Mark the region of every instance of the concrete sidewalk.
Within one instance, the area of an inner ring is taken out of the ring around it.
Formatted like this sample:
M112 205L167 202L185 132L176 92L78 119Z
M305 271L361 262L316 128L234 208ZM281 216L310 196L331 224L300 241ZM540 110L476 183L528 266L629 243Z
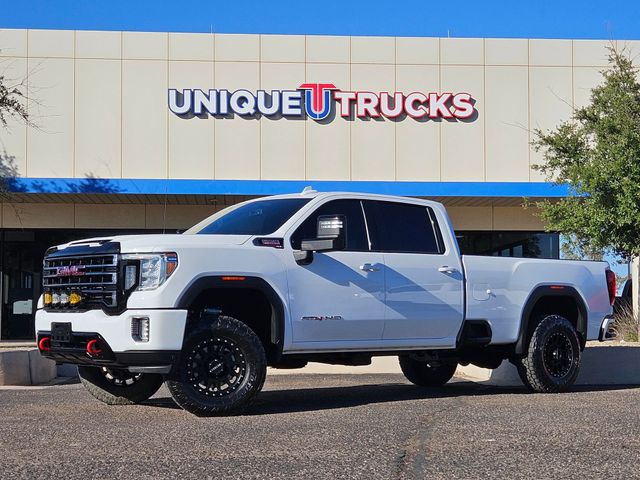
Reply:
M36 348L36 341L16 340L2 340L0 343L0 352L7 351L24 349L29 348Z
M604 342L588 342L587 347L582 355L580 372L576 381L576 385L640 385L640 343ZM516 369L511 363L506 361L497 369L493 370L483 369L471 365L459 368L459 372L463 373L469 379L490 385L509 386L518 386L522 385Z
M578 385L640 385L640 343L590 342L583 354L581 371L577 381ZM76 376L76 368L71 365L56 366L55 362L42 358L33 342L1 342L0 347L0 385L37 385L50 382L58 376ZM401 373L396 356L375 357L369 366L347 366L312 363L301 369L268 369L268 375L325 374L388 374ZM521 386L521 382L514 366L506 361L497 369L493 370L480 368L472 365L459 367L456 373L457 377L489 385L506 386Z
M576 383L580 385L640 385L640 343L605 342L589 342L583 354L581 370ZM292 370L278 369L269 368L269 375L296 374L378 374L401 373L397 357L374 357L371 365L358 367L310 363L305 368ZM515 367L506 360L500 367L494 370L481 368L471 365L459 367L455 375L461 378L490 385L503 386L521 386L522 384Z

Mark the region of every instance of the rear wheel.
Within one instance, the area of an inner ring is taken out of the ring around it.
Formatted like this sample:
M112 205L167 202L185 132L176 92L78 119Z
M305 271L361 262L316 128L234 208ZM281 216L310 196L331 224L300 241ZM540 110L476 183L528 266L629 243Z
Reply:
M453 376L457 367L457 361L448 359L428 360L419 360L408 355L399 356L399 361L402 372L409 381L419 386L428 387L434 387L443 385L449 381Z
M580 342L575 327L564 317L557 315L548 315L540 320L532 335L526 356L516 361L518 372L524 384L532 391L543 393L560 392L566 390L575 383L579 370L581 358Z
M97 399L109 405L127 405L139 403L148 399L158 391L163 382L163 375L155 374L133 373L123 369L115 369L104 367L96 367L78 366L78 373L83 386Z
M248 326L231 317L219 316L213 324L199 328L188 335L181 355L174 367L172 373L166 384L176 403L184 409L198 416L216 416L236 414L242 411L253 399L262 388L266 375L266 357L261 341Z

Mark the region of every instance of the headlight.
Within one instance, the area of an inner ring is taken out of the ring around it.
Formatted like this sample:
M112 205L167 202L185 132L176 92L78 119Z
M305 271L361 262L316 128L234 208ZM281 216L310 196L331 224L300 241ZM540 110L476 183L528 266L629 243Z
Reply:
M124 272L124 289L129 290L136 286L136 290L152 290L157 288L165 282L177 268L178 264L178 258L177 254L173 252L168 253L150 254L127 254L122 256L122 260L126 262Z

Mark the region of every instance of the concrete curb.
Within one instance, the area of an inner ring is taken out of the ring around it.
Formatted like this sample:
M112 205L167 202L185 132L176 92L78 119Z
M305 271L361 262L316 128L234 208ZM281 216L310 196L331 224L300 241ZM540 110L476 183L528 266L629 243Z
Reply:
M583 351L581 371L576 384L581 385L640 385L640 344L608 343L592 343ZM268 375L297 374L386 374L393 373L402 374L396 357L376 357L369 366L356 367L310 363L305 368L296 370L268 369ZM489 385L502 386L523 386L514 366L506 360L500 367L494 370L477 367L473 365L460 366L456 372L456 377Z
M13 349L4 351L0 351L0 385L36 385L50 382L56 377L57 373L56 363L41 356L37 349L23 348L25 349Z
M594 343L588 345L583 354L581 371L576 384L581 385L640 385L640 344L610 343L601 344ZM36 349L0 351L0 385L38 385L50 382L57 377L77 377L77 368L73 365L59 365L41 356ZM402 374L396 356L374 358L371 365L358 367L315 363L308 364L305 368L289 370L269 368L268 375L316 374ZM460 366L456 372L457 378L497 386L523 386L514 366L506 360L500 367L494 370L480 368L473 365Z
M65 377L59 376L48 382L42 384L36 385L0 385L0 391L5 390L38 390L45 389L51 387L68 385L80 383L79 377L78 379L77 375L74 377Z
M589 345L583 352L580 372L575 385L640 385L640 344L605 343ZM471 365L458 369L466 378L489 385L504 386L521 386L522 384L515 367L510 363L506 361L495 370L484 369Z

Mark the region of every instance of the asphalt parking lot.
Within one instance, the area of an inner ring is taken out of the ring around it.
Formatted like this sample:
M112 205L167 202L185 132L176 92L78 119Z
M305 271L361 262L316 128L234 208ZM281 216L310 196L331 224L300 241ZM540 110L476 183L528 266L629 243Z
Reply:
M0 477L14 480L21 478L227 478L398 479L431 478L624 478L640 478L640 413L640 387L579 387L570 393L555 395L527 394L524 390L488 387L466 382L454 382L446 387L428 392L408 384L401 375L287 375L270 377L256 404L242 416L225 418L197 418L177 408L164 388L143 406L109 407L91 398L79 384L34 388L0 390Z

